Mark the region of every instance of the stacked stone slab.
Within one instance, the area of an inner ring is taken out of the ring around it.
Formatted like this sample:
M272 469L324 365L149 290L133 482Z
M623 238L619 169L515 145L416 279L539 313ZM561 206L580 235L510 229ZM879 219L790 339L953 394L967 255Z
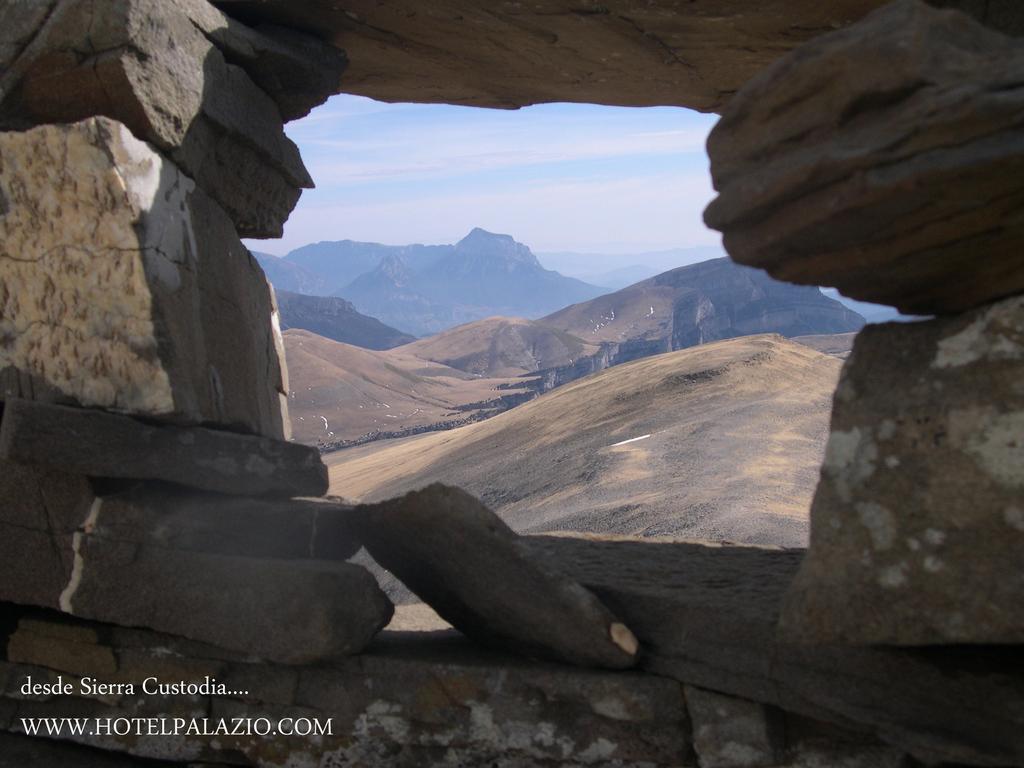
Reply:
M336 90L345 57L339 50L294 31L266 27L258 31L229 19L203 0L31 0L0 3L0 198L0 574L0 599L120 625L148 627L263 659L294 665L359 652L391 617L392 607L367 570L341 561L355 552L343 504L314 498L327 492L327 472L315 449L288 443L287 380L273 292L239 236L276 236L304 186L312 186L295 147L283 132L283 120L301 116Z
M894 304L907 312L941 316L924 322L869 327L858 337L838 387L822 478L813 503L810 548L781 616L785 636L804 642L917 645L956 643L1024 644L1024 387L1024 92L1024 42L988 30L957 12L935 10L916 0L899 0L855 26L814 40L753 79L730 104L709 140L713 178L720 195L706 211L707 223L722 230L732 258L789 280L835 286L852 297Z
M271 29L258 32L229 19L204 0L168 3L157 0L21 0L0 5L5 17L17 16L25 25L8 51L0 84L0 126L23 128L44 123L71 122L101 114L124 123L136 137L152 144L209 194L230 216L242 236L276 237L303 189L313 185L294 144L283 134L283 120L299 117L337 90L345 56L339 50L297 33Z

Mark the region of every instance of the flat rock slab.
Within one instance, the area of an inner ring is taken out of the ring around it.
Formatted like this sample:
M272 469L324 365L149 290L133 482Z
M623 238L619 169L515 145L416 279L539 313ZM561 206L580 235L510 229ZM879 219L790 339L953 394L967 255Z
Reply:
M301 665L360 652L390 620L393 608L369 572L358 566L342 563L285 561L185 552L76 534L73 575L59 598L61 610L77 616L128 626L143 626L280 663Z
M588 587L634 629L645 650L641 666L691 685L779 707L786 711L868 731L927 762L996 766L1024 765L1024 662L1017 648L882 649L833 645L805 646L785 643L776 634L781 600L799 568L804 551L651 539L643 540L532 536L523 538L530 551L557 561L566 574Z
M58 608L61 596L71 579L75 561L75 536L87 531L90 540L100 539L112 545L139 545L182 552L245 558L284 560L343 560L355 553L360 545L352 531L351 508L332 499L293 499L249 498L193 491L160 483L138 483L124 490L99 496L85 476L0 460L0 600Z
M822 477L811 508L811 548L787 597L781 627L792 640L814 643L921 645L976 643L1024 644L1024 298L1018 296L955 318L870 326L858 336L837 390Z
M203 490L250 496L321 496L329 486L327 470L315 448L276 439L204 428L148 424L127 416L99 411L15 399L6 401L0 429L0 459L50 467L72 473L97 477L163 480Z
M909 314L955 313L1024 291L1024 144L1024 41L994 32L958 12L936 10L917 0L898 0L849 28L816 38L754 77L729 103L708 141L712 177L719 196L705 211L706 224L723 232L725 248L737 262L765 269L780 280L835 287L852 298L894 306Z
M21 132L0 133L0 262L0 398L56 400L184 424L212 425L284 439L288 423L282 341L274 319L273 295L258 264L243 246L225 212L176 166L120 124L103 117L77 123L44 126Z
M456 628L484 644L505 648L528 655L552 658L580 665L624 669L635 664L638 645L631 631L590 592L561 573L554 565L532 554L504 522L471 495L459 489L436 484L391 501L356 508L360 537L373 558L396 576Z

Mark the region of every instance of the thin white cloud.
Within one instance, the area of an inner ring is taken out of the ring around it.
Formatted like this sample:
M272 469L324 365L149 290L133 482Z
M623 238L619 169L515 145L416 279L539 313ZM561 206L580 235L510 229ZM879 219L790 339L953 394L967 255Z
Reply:
M537 250L601 250L607 243L635 244L637 251L715 243L718 237L703 227L701 212L712 196L703 145L714 118L678 109L603 108L585 105L544 105L512 112L432 105L389 105L357 97L336 97L306 118L289 125L289 134L298 144L318 189L304 194L286 226L283 240L253 244L259 249L279 254L312 241L349 238L390 243L453 242L475 225L508 233Z
M512 235L537 251L579 250L600 251L609 243L635 243L637 251L717 243L718 237L704 227L699 214L713 194L708 179L701 173L598 181L556 181L474 194L461 193L377 203L328 203L297 209L287 224L285 238L266 250L281 254L308 242L344 238L399 244L412 242L447 243L456 241L475 226Z

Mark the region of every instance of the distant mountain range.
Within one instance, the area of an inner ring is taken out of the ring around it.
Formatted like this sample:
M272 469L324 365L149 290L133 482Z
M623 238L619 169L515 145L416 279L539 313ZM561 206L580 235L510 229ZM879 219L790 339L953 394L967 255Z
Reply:
M298 248L283 257L255 254L276 289L310 294L340 296L351 301L358 311L416 336L429 335L457 325L495 315L537 317L571 303L588 300L607 290L544 268L530 249L508 235L494 234L478 228L454 245L419 245L397 246L349 241L323 242Z
M775 280L762 271L738 265L726 257L677 268L590 301L566 307L539 320L544 324L577 336L587 342L623 343L656 342L667 352L722 339L761 333L776 333L788 337L811 334L841 333L859 330L866 323L862 316L813 287L793 285Z
M620 289L675 268L726 256L721 246L697 246L693 247L623 254L565 252L546 252L537 254L540 261L548 268L595 285L612 289Z
M543 391L596 371L635 359L730 338L763 333L776 333L786 337L857 332L866 322L862 316L813 287L792 285L774 280L764 272L739 265L724 257L674 269L612 293L566 307L536 320L494 318L460 326L409 345L418 355L477 375L541 374L535 385Z

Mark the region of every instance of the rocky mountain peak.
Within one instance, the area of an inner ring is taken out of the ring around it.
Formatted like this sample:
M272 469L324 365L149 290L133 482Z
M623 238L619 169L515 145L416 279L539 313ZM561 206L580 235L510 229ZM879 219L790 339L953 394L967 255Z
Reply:
M514 262L541 268L540 263L529 247L516 241L511 235L492 233L481 228L477 227L455 245L455 252L461 255L470 255L483 258L489 261L497 261Z

